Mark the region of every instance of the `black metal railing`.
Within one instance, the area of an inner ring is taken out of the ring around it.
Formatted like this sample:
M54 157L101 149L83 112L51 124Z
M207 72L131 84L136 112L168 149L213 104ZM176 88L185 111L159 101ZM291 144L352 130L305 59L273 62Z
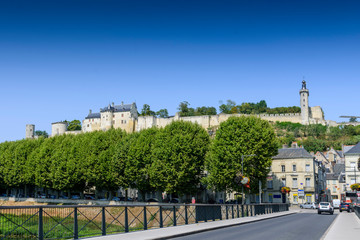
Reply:
M353 207L354 209L354 211L358 218L360 219L360 206L357 205Z
M111 205L91 206L85 205L51 206L0 206L0 240L7 239L77 239L84 237L98 236L117 233L124 233L133 231L174 226L204 222L238 218L284 211L290 210L288 204L252 204L248 205L228 204L155 204L146 204L142 205Z

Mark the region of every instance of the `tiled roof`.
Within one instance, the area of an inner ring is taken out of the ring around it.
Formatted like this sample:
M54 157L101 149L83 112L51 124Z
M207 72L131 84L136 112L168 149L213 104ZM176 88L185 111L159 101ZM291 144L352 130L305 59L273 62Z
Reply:
M343 148L343 152L344 154L348 151L354 147L354 145L344 145Z
M338 180L339 176L338 174L332 173L327 173L326 175L326 179L329 180Z
M345 155L352 154L360 154L360 142L357 144L349 150L346 152L345 151Z
M273 159L285 159L302 158L313 158L313 156L303 148L284 148L278 150L278 155L274 156Z

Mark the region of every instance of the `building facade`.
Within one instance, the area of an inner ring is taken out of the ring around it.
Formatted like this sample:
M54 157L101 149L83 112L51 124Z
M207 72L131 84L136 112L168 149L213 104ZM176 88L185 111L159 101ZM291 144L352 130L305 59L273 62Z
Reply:
M315 161L312 155L302 148L297 147L295 148L287 148L279 149L278 155L273 158L271 170L268 176L267 189L265 198L272 199L272 202L288 202L292 204L299 204L307 202L315 202L316 200L315 190L317 174L317 168L315 168ZM281 187L290 187L290 194L281 194Z
M353 147L348 151L344 153L345 157L345 165L346 185L346 189L347 191L351 191L351 190L350 186L355 183L360 183L360 173L359 169L360 165L360 141L358 144Z

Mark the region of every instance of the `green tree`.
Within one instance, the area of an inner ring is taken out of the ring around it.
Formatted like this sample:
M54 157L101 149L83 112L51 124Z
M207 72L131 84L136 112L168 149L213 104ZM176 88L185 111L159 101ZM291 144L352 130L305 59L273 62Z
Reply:
M78 120L73 120L69 122L68 123L67 130L70 131L77 131L81 130L81 122Z
M193 108L189 108L190 104L186 101L184 101L180 103L178 108L180 116L182 117L189 116L195 116L195 110Z
M45 138L48 138L49 135L48 134L46 131L42 131L39 130L35 131L35 136L41 136Z
M159 131L154 142L152 153L152 164L149 170L149 177L152 187L157 190L164 191L168 193L185 194L194 192L199 184L204 165L205 156L207 152L210 140L209 136L203 128L197 124L181 121L175 121Z
M230 114L232 113L236 113L237 109L236 111L236 104L235 102L231 100L227 100L226 104L222 103L222 101L220 101L220 104L219 109L220 113Z
M155 116L155 112L151 110L149 105L148 104L144 104L140 114L140 116Z
M206 181L210 186L220 191L238 191L242 188L233 181L236 175L241 169L242 155L257 155L250 157L244 157L244 175L250 177L252 191L257 189L259 179L264 182L271 165L272 159L277 153L278 145L273 128L268 122L255 117L231 117L226 121L221 123L210 149L209 155L206 162L206 167L208 174Z
M357 118L355 117L351 117L349 120L349 122L357 122Z
M169 117L168 112L168 110L166 109L159 109L161 110L157 111L155 115L158 117L163 118L165 118Z

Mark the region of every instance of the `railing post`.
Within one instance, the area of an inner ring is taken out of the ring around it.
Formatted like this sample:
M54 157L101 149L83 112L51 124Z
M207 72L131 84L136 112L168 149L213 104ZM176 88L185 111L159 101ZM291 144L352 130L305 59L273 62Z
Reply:
M147 218L146 211L146 207L145 205L143 210L144 210L143 218L144 216L143 220L144 230L147 230Z
M234 219L234 205L230 206L232 207L232 219Z
M105 207L102 207L102 235L105 236L106 234L106 222L105 211Z
M39 240L43 240L44 239L43 230L43 209L41 206L39 209L38 227L38 238Z
M228 207L229 206L225 205L226 211L226 219L229 219L228 212Z
M188 216L187 209L187 205L185 204L184 208L185 206L185 223L187 226L188 222Z
M253 216L253 206L251 204L250 207L251 216Z
M77 211L77 207L75 207L74 210L74 239L78 239L78 218Z
M162 206L159 206L159 212L160 224L160 228L163 228L163 219L162 210Z
M242 217L244 217L244 205L241 205L241 213L242 211L241 216Z
M211 207L212 211L212 219L214 222L216 217L215 216L216 212L215 212L217 208L218 207L213 206Z
M173 209L173 226L176 226L177 225L176 212L176 208L174 204Z
M238 203L237 206L237 218L240 218L239 207Z
M125 211L124 209L125 213L125 227L124 225L125 229L125 232L129 232L128 219L128 208L129 207L125 206Z
M221 221L222 219L222 205L220 205L220 217L219 215Z
M207 221L207 209L206 208L208 207L204 206L203 210L204 208L204 217L206 223Z

